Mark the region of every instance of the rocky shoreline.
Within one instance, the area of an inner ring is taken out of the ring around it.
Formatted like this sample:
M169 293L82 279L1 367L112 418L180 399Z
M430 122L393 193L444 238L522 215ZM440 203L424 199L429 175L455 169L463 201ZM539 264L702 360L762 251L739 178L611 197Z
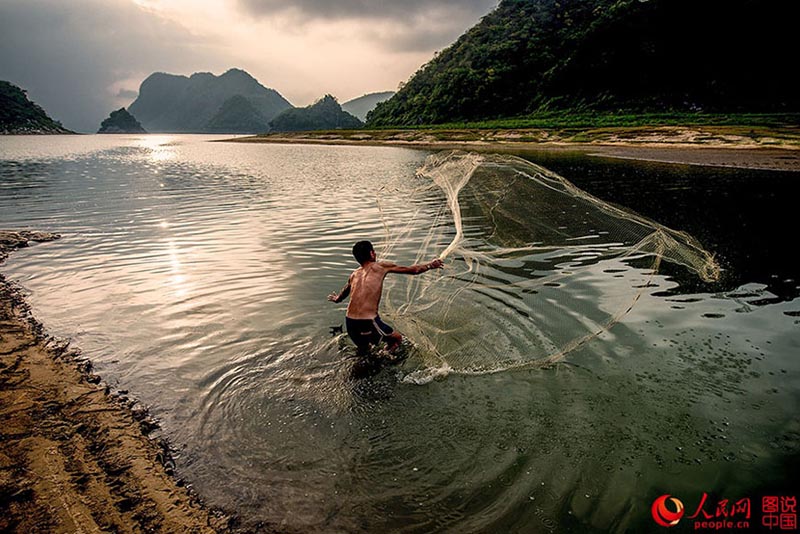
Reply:
M49 336L42 325L32 315L19 286L0 275L0 453L0 531L26 533L121 532L170 532L212 533L231 530L234 520L222 513L209 510L182 480L176 478L168 443L157 436L158 425L144 408L121 391L113 393L92 370L92 364L65 340ZM59 239L58 234L0 231L0 264L13 250L38 242Z
M77 133L60 127L23 126L25 127L19 127L0 130L0 135L74 135Z

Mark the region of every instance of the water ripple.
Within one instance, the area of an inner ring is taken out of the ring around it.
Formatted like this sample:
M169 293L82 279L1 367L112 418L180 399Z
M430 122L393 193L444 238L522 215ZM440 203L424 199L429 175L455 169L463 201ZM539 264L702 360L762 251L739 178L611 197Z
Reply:
M59 231L64 239L15 253L3 270L30 290L35 313L54 333L72 337L109 381L151 406L176 449L179 469L210 503L238 511L248 524L315 532L459 532L645 530L653 525L637 515L656 488L679 494L701 489L737 497L753 478L780 480L781 463L797 444L775 436L796 436L797 303L787 302L758 307L753 300L771 297L762 287L744 287L742 291L668 300L646 292L626 321L572 353L568 362L554 368L476 376L454 376L419 387L405 381L431 355L412 346L407 361L365 379L354 376L354 349L344 335L330 336L329 327L343 324L344 307L325 302L327 293L341 288L354 264L349 252L354 240L371 239L398 264L417 261L422 240L444 248L454 234L439 192L419 189L415 171L427 154L396 148L253 145L208 142L204 136L65 136L34 143L28 138L0 138L0 226ZM570 250L504 258L480 273L480 283L447 311L430 302L386 318L403 332L415 332L416 321L450 335L442 351L460 351L462 360L480 367L480 355L492 350L510 363L540 358L574 337L574 331L592 331L639 286L649 287L650 273L630 262L608 262L589 269L607 250L588 239ZM398 310L421 292L455 288L474 276L459 259L441 275L391 280L386 286L386 309ZM478 239L485 230L482 219L465 217L465 239ZM732 453L743 460L720 475L702 468L726 462ZM531 290L509 291L508 285L551 277ZM481 339L470 334L477 323L489 325ZM568 289L552 273L573 273ZM660 278L661 290L675 288L674 280Z

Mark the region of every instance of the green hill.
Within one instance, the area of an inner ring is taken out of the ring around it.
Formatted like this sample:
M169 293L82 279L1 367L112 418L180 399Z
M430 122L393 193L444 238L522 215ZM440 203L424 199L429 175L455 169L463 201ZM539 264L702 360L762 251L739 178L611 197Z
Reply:
M5 81L0 81L0 134L67 134L74 133L64 128L61 123L50 118L42 108L28 99L25 91L17 86Z
M102 122L98 133L105 134L130 133L147 133L140 123L124 108L111 112L110 116Z
M247 99L253 108L258 111L260 117L268 121L284 110L293 106L275 90L265 87L245 71L238 69L231 69L218 77L210 73L196 73L188 77L156 72L142 82L137 99L127 108L149 132L189 132L198 133L207 132L212 120L220 121L217 116L222 110L223 105L233 97L239 95Z
M797 6L787 0L502 0L497 8L416 73L393 98L377 106L368 117L368 126L432 124L525 116L543 111L570 110L574 111L693 112L800 112L800 93L793 79L797 47L794 36Z
M302 131L336 129L348 129L359 128L364 125L359 119L344 111L333 96L326 95L312 105L302 108L287 109L270 122L271 128L276 131Z
M269 121L254 106L249 100L241 95L235 95L224 102L217 114L207 123L205 130L214 133L261 133L269 131Z

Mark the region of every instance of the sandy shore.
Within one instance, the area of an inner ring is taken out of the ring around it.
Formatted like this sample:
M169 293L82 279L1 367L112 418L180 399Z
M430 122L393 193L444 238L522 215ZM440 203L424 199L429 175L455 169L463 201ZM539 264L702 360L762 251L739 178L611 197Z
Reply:
M221 514L209 512L172 472L172 461L167 443L147 436L158 427L143 409L122 395L112 395L92 371L91 365L64 341L50 337L31 315L18 287L0 275L0 462L0 531L24 533L167 532L212 533L228 529L228 519ZM59 237L51 234L0 231L0 264L11 251L34 241L48 241Z
M680 164L786 171L800 171L800 128L766 129L745 129L741 127L694 127L610 128L561 131L529 130L353 130L309 132L277 133L231 139L225 141L244 143L275 143L386 146L392 146L439 150L457 149L500 152L573 152L594 156Z

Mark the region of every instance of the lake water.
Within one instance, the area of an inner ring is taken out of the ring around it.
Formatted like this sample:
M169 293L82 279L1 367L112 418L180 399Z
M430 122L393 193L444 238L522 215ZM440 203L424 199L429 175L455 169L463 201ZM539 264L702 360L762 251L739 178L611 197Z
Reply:
M601 159L574 153L531 152L524 155L598 197L695 236L724 268L719 283L707 284L671 265L642 285L647 270L623 262L599 263L572 286L572 296L590 312L609 296L638 289L636 305L609 330L588 340L555 365L481 374L444 373L435 380L407 380L425 364L413 349L405 362L366 376L354 373L353 348L343 336L332 337L329 328L343 323L344 306L327 303L326 295L341 288L355 264L349 251L355 240L373 239L380 255L396 225L403 224L403 236L386 259L412 264L436 220L432 250L449 242L456 230L438 218L444 197L433 189L420 195L415 171L430 153L403 148L209 143L210 136L144 136L0 137L0 228L28 228L63 233L63 239L13 253L1 271L27 289L35 314L52 333L73 339L108 383L149 406L175 450L178 471L209 504L237 514L245 527L297 532L570 532L654 530L649 505L661 494L678 495L692 513L704 492L719 500L796 492L800 427L798 416L800 326L799 269L794 253L798 173L719 169ZM477 320L522 307L518 294L476 292L470 313ZM515 351L535 353L520 322L496 321L497 330ZM387 285L387 298L402 302L413 282L402 278ZM412 327L408 316L383 317L402 331ZM538 311L543 322L556 320L545 306Z

